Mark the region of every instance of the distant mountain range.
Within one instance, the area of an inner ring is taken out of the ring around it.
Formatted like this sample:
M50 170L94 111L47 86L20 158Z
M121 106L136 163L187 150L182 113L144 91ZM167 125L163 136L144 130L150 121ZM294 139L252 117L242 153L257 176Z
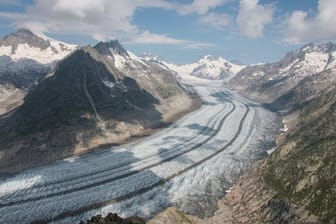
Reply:
M218 80L231 78L235 76L238 72L246 66L242 65L238 65L230 62L221 57L216 57L209 55L204 56L203 58L198 61L194 63L182 65L177 65L161 61L157 58L149 55L145 55L145 59L149 61L153 61L159 63L164 66L170 69L175 71L182 77L188 77L188 76L211 80Z

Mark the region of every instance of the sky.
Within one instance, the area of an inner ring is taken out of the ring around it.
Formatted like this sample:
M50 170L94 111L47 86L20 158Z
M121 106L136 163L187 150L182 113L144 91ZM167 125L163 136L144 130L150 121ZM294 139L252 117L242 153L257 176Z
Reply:
M278 60L289 51L296 49L309 42L335 41L336 37L336 0L0 0L0 37L12 32L19 28L27 28L38 33L43 33L53 38L67 42L83 45L89 44L93 45L99 41L105 41L117 39L129 50L138 55L149 53L159 57L164 60L178 64L190 63L198 60L205 55L221 56L234 62L247 64L263 62L270 62Z

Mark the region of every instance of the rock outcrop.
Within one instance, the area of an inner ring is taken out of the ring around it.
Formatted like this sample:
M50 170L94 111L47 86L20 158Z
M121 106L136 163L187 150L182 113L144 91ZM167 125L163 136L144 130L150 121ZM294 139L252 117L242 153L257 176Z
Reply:
M87 222L81 221L80 224L143 224L147 223L142 219L138 217L132 217L124 219L119 216L118 215L113 213L109 213L108 215L104 217L101 215L97 215L86 221Z

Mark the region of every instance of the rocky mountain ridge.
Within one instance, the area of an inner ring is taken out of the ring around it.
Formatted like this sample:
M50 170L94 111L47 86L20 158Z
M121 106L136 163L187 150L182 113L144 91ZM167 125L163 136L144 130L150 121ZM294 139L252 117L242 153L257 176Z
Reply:
M315 44L311 43L304 46L300 49L288 53L284 58L277 62L251 66L249 66L239 72L230 82L230 86L239 91L246 96L262 102L270 103L293 88L302 80L307 77L335 67L336 65L336 45L330 42L329 43Z

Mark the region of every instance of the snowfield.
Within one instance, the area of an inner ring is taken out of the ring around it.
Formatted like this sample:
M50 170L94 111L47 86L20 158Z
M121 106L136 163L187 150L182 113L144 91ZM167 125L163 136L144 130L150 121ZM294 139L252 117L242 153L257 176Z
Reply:
M81 220L85 220L97 213L104 214L112 211L124 216L136 215L148 218L168 206L174 205L188 213L204 216L216 210L216 200L223 196L240 174L255 161L266 156L266 151L274 146L273 139L279 129L277 125L278 119L276 115L266 110L260 105L246 99L224 87L222 81L208 81L190 77L186 82L194 87L198 91L204 103L201 108L185 116L169 127L152 135L124 145L94 152L82 156L68 158L43 167L29 170L10 177L0 177L0 223L29 223L34 222L71 223L77 223Z

